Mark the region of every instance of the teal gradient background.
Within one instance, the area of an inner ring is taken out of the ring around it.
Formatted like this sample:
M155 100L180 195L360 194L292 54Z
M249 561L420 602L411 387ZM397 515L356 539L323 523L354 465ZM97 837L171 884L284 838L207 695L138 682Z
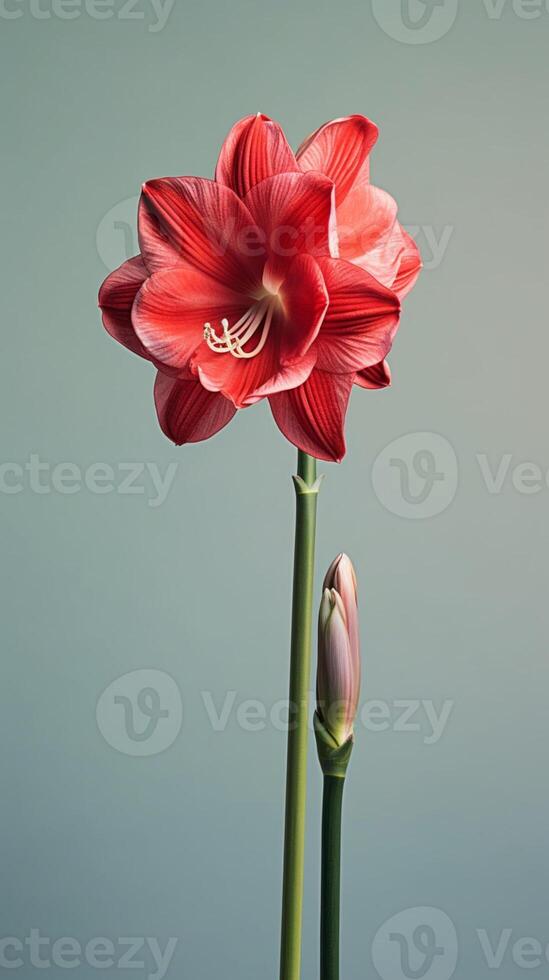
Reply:
M152 368L113 343L101 329L95 294L107 271L104 256L124 252L130 233L109 210L137 194L145 178L180 173L211 175L221 141L236 118L259 110L281 120L293 145L327 119L358 111L376 120L382 133L372 161L372 180L396 196L404 224L422 227L418 239L428 267L407 302L391 361L395 384L386 392L355 391L348 417L348 453L342 465L320 465L325 477L319 504L318 577L340 549L352 555L360 578L365 701L383 701L391 721L359 726L345 804L342 976L347 980L375 978L371 946L380 925L402 910L431 906L450 916L460 941L456 978L515 980L525 972L513 959L512 944L524 935L549 944L547 911L549 786L547 779L547 573L549 488L523 493L513 467L528 461L547 473L547 104L549 12L528 20L511 6L461 3L449 32L430 44L403 44L381 29L367 0L246 0L176 3L160 31L150 5L140 0L141 19L97 19L84 9L72 20L7 0L0 18L3 195L2 250L1 462L25 467L33 453L47 464L40 493L24 468L19 493L2 492L3 673L1 696L3 890L0 937L25 937L33 927L49 938L135 937L178 938L168 978L266 980L278 972L285 735L275 724L250 732L235 711L248 698L270 707L287 696L294 449L281 438L265 405L243 412L211 442L177 450L158 429L152 402ZM151 757L133 757L107 743L96 721L97 700L113 680L141 668L170 674L182 694L183 724L170 746ZM411 521L388 510L372 483L373 462L393 440L410 433L440 433L459 461L457 491L442 513ZM166 500L154 508L147 494L114 492L61 492L47 481L57 463L118 465L129 461L178 467ZM317 976L318 869L320 774L311 743L303 978ZM423 708L410 720L421 728L402 731L403 699L452 706L444 731L434 743ZM498 970L489 969L477 931L486 929L493 947L506 927L513 933ZM489 493L478 455L496 469L511 454L501 492ZM220 711L227 692L237 692L226 725L217 732L206 709L210 696ZM30 980L37 972L26 951L23 967L0 972ZM441 956L425 974L428 980L447 980ZM71 975L88 980L99 971L83 961ZM438 261L428 242L451 236ZM130 975L145 978L155 971L144 965ZM12 490L19 471L4 471ZM382 980L402 980L400 967ZM120 976L116 965L99 975Z

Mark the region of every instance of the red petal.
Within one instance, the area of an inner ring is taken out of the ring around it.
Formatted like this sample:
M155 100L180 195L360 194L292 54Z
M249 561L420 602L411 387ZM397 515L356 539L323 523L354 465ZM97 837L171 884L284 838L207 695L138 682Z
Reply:
M148 275L147 270L140 255L125 262L107 277L100 288L99 297L99 305L102 310L103 323L108 333L122 345L144 358L149 359L149 354L136 334L131 321L131 310L136 295Z
M233 418L236 408L220 394L210 392L204 389L198 381L178 380L169 377L159 372L156 377L154 394L159 423L164 433L177 445L201 441L209 438L223 428Z
M337 226L340 256L354 262L359 262L364 268L370 254L375 249L392 242L393 250L403 248L400 236L394 237L393 232L397 225L397 205L393 198L384 191L371 185L366 185L356 188L350 193L342 206L337 209Z
M321 459L340 462L345 453L344 422L350 394L353 385L354 375L335 375L315 369L305 383L295 389L277 394L269 399L274 418L278 426L287 439L303 451Z
M243 197L250 189L263 180L278 173L296 171L300 169L280 125L261 114L244 118L233 126L222 147L216 170L215 178L217 182L229 186L239 197Z
M390 349L399 321L400 304L396 295L359 267L340 259L320 258L318 262L323 273L330 298L330 304L315 345L318 352L317 367L323 370L340 373L354 372L362 368L376 364L383 359Z
M247 404L253 404L265 397L273 395L281 391L286 391L296 388L308 379L316 364L316 351L312 348L305 353L301 359L279 369L262 385L254 390L248 398Z
M302 144L297 153L298 162L304 171L319 171L332 179L336 186L336 199L338 206L342 203L351 189L355 184L368 182L369 176L368 157L377 140L378 130L374 123L359 114L334 120L323 125Z
M258 225L264 232L271 278L270 287L274 290L284 277L289 263L297 255L305 252L313 256L337 254L337 244L333 203L334 188L332 182L321 174L285 173L267 179L253 188L246 196L244 202Z
M198 375L203 386L213 391L220 391L240 409L251 405L270 393L300 385L310 374L316 361L316 351L309 350L300 360L286 366L281 364L278 343L274 337L256 357L245 359L236 358L229 353L220 353L213 351L204 342L197 350L192 361L192 367ZM278 333L277 324L273 323L270 331Z
M225 317L238 319L246 310L249 305L249 300L196 269L182 267L155 273L146 280L136 298L132 316L136 332L143 344L159 363L179 370L185 367L194 352L204 340L204 324L209 321L219 333L221 320Z
M257 231L251 216L242 202L229 188L201 178L184 177L180 178L164 178L147 182L144 186L139 209L139 240L145 263L151 272L183 265L196 268L232 288L246 290L256 288L261 281L261 273L265 259L257 254ZM249 246L250 231L256 235L254 247Z
M392 287L401 300L410 292L418 278L422 265L421 255L418 247L413 239L404 228L400 227L404 243L404 250L400 257L400 263L397 275Z
M299 255L292 261L278 294L285 314L275 326L279 327L280 359L282 364L290 364L302 358L318 334L328 308L329 297L324 277L316 260L309 255Z
M388 364L385 360L373 365L358 372L355 378L355 383L360 386L367 389L380 389L390 386L391 382L391 372Z

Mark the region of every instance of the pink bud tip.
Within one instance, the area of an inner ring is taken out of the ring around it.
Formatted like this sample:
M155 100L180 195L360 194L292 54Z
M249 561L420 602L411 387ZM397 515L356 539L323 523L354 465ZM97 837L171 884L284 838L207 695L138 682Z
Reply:
M317 710L324 725L339 745L343 745L352 734L360 690L360 664L358 624L356 576L350 558L341 554L331 565L326 575L319 616L317 690Z

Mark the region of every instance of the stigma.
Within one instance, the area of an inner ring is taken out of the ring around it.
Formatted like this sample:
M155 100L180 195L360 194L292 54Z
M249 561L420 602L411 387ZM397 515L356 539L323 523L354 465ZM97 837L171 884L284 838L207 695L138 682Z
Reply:
M211 350L221 354L228 353L238 359L249 359L258 355L264 348L270 332L275 307L274 296L268 296L263 298L253 305L237 322L230 326L227 317L221 320L222 332L219 336L209 321L204 324L204 339ZM255 347L245 350L245 345L256 339Z

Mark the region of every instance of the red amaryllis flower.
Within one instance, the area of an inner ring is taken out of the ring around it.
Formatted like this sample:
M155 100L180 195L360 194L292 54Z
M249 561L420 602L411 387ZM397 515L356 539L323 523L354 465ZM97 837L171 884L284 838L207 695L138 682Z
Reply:
M229 134L221 153L214 181L189 177L159 179L145 183L139 210L140 256L130 260L105 280L99 298L106 330L129 349L152 361L159 369L155 389L156 406L162 430L177 444L206 439L227 424L237 410L268 396L276 422L288 438L300 448L320 458L340 460L345 452L344 419L352 383L364 369L378 374L398 326L399 302L396 293L357 263L338 258L336 221L337 184L329 174L301 170L279 126L262 116L242 120Z

